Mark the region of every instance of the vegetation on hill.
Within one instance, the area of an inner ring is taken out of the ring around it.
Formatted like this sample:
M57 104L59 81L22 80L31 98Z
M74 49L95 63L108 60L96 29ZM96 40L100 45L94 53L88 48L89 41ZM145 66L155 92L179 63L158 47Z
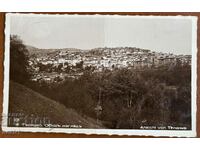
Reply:
M170 125L187 127L189 130L191 126L191 86L190 82L191 72L189 64L184 66L176 66L175 68L171 69L163 67L152 70L151 69L139 70L121 69L113 71L105 71L101 73L95 73L86 72L79 79L73 80L67 80L61 84L53 83L51 84L41 83L40 86L32 84L32 88L46 96L55 100L63 104L69 108L73 108L81 114L83 114L97 119L97 113L95 109L99 104L102 109L98 117L104 124L107 128L139 128L143 125L150 126L156 125L157 126L166 126Z
M88 117L84 117L79 115L75 110L67 108L62 104L60 104L60 103L50 99L22 85L11 81L10 83L9 100L9 112L12 114L23 114L23 117L21 121L22 124L25 123L22 121L25 117L27 123L30 119L30 122L34 123L35 119L39 118L42 120L46 118L47 124L52 124L52 125L56 124L61 125L75 125L80 126L83 128L104 128L101 124L97 124L95 120ZM44 126L45 123L46 122L42 122ZM13 125L15 124L11 124L11 126Z
M31 76L31 75L28 68L29 66L28 62L29 56L28 58L29 54L28 51L26 47L23 43L21 39L17 36L15 35L11 35L10 40L10 79L23 84L29 80Z

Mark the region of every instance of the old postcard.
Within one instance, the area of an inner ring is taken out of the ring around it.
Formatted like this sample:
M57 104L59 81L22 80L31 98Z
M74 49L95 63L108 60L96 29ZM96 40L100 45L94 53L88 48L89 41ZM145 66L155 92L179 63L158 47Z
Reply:
M65 133L73 133L117 135L130 135L184 137L196 137L196 97L197 57L197 18L190 16L130 16L108 15L62 15L6 13L4 76L4 89L2 130L5 132L42 132Z

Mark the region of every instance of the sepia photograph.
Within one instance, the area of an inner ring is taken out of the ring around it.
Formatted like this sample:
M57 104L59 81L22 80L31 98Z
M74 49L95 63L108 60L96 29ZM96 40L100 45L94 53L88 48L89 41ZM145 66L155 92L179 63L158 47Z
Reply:
M2 130L6 132L39 132L70 133L120 135L165 136L176 137L196 137L196 82L197 70L196 66L197 48L197 17L191 16L151 16L117 15L77 15L35 14L6 13L5 24L5 38L3 111Z

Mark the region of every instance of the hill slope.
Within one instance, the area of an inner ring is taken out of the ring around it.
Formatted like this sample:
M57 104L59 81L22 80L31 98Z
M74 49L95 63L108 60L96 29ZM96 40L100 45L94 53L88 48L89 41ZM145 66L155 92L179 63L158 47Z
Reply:
M77 113L77 112L72 109L68 109L63 105L55 101L43 96L40 94L20 84L11 81L10 83L9 102L9 112L12 113L22 113L28 115L32 115L42 117L48 117L50 120L51 124L72 125L79 125L83 127L81 128L104 128L101 124L97 124L95 120L90 118L84 118Z
M26 45L26 49L28 50L30 56L34 55L38 57L45 56L50 53L55 53L63 51L75 52L79 52L83 51L83 50L75 48L65 48L51 49L42 49L38 48L28 45Z

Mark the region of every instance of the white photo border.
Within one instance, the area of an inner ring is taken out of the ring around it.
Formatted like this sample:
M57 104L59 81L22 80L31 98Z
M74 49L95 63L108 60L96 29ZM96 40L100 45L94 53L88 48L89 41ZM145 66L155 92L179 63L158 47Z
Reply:
M17 16L17 15L34 17L48 17L46 16L53 17L75 17L81 15L75 14L76 15L62 14L30 14L10 13L6 13L6 19L5 24L6 22L5 33L5 40L4 63L4 73L3 104L2 127L2 132L38 132L55 133L59 133L88 134L86 135L94 134L101 135L99 134L110 135L127 135L152 136L156 136L179 137L196 137L197 133L196 132L196 121L197 105L196 100L197 102L197 21L198 17L194 16L156 16L158 15L153 16L125 15L83 15L86 16L100 17L102 16L123 17L127 17L138 18L136 17L145 18L160 18L166 19L164 18L177 19L185 19L187 18L192 20L192 67L191 86L192 90L191 105L191 115L192 123L191 121L192 129L190 130L175 130L177 131L171 130L153 130L131 129L130 130L124 129L86 129L52 128L43 128L29 127L31 128L23 127L9 127L7 126L9 99L9 79L10 57L10 24L11 16Z

